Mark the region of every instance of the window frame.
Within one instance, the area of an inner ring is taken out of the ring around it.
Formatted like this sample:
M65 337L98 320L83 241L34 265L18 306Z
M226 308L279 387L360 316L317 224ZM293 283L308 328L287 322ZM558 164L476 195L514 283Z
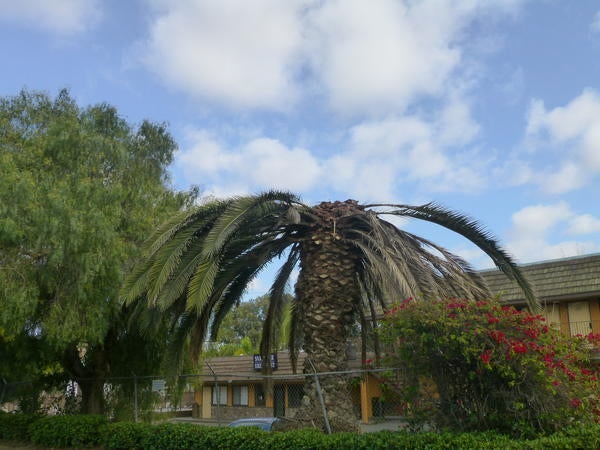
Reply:
M232 406L249 406L249 385L232 385ZM236 394L240 394L238 398L236 398ZM244 395L244 390L245 392L245 398ZM245 404L244 402L245 399Z
M228 392L227 385L223 384L219 384L211 386L211 406L227 406ZM218 404L217 402L218 399Z

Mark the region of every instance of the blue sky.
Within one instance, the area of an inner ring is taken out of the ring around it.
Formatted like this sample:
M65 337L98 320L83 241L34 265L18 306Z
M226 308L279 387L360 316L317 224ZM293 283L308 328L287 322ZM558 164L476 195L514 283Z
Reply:
M279 188L298 192L307 203L337 199L418 204L433 200L478 218L521 263L600 252L600 5L599 1L445 0L402 1L398 0L216 0L84 0L22 1L0 0L1 95L13 95L23 88L47 91L53 95L66 86L82 105L107 101L133 124L143 119L166 121L180 147L171 171L173 185L179 189L198 184L204 194L221 196ZM465 241L427 226L403 222L398 225L436 240L480 267L489 266L489 261Z

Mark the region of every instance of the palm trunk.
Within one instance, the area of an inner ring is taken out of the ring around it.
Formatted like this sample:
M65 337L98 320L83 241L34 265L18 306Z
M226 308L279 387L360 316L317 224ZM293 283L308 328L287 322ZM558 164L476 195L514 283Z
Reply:
M304 339L303 347L307 355L304 370L305 374L314 374L314 369L318 372L339 372L348 370L347 351L350 328L354 321L354 312L360 299L360 293L355 277L355 259L352 251L336 231L336 221L343 213L348 211L348 203L332 204L320 204L315 210L322 220L316 223L311 239L304 243L301 254L301 269L296 288L297 304L305 318L303 331ZM350 394L349 377L343 374L321 375L319 380L323 399L329 422L333 431L353 431L357 429L357 420ZM307 376L303 413L317 425L324 425L323 412L314 376Z

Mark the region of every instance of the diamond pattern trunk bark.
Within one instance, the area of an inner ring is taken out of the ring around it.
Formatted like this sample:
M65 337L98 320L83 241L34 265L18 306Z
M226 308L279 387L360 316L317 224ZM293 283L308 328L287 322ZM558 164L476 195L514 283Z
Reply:
M347 371L348 365L346 352L350 330L360 298L360 292L355 278L356 262L352 248L346 243L339 227L339 221L342 217L361 212L351 200L346 202L323 203L313 208L312 212L319 218L314 223L311 235L302 245L300 264L301 268L296 287L297 304L304 317L304 349L317 372ZM351 398L348 377L343 375L328 375L319 378L323 398L331 427L334 431L357 430L357 420ZM307 387L304 402L304 414L319 426L324 424L323 413L313 377L307 377ZM304 373L313 374L313 366L307 361L304 368Z

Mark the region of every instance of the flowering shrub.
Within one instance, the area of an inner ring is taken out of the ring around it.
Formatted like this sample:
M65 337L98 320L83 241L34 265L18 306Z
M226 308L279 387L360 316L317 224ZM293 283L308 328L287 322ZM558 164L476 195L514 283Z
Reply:
M427 413L424 420L457 429L496 429L515 434L555 430L573 422L593 422L600 414L598 394L600 386L597 369L589 361L589 340L597 342L600 336L593 335L571 338L550 327L542 316L532 315L509 306L503 306L496 300L474 302L457 299L449 299L427 302L408 299L386 313L381 330L381 339L395 350L387 356L386 364L407 367L408 380L390 380L388 388L402 391L413 407L411 413L415 415ZM419 386L424 380L433 381L437 389L437 399L427 402Z

